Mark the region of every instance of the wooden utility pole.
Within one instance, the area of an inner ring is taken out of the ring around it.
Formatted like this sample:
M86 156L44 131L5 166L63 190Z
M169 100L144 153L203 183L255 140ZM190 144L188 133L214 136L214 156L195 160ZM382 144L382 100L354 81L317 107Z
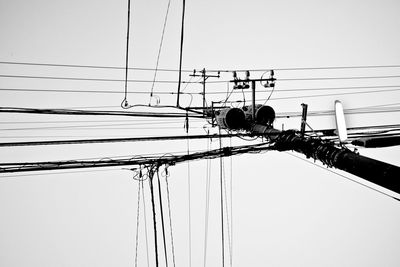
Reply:
M337 147L330 142L322 140L317 138L305 137L293 130L285 131L281 131L265 126L255 124L250 130L251 133L269 138L271 141L275 142L275 148L279 151L287 151L292 150L304 154L308 158L312 158L320 161L328 166L343 170L366 180L400 194L400 167L366 157L342 147Z

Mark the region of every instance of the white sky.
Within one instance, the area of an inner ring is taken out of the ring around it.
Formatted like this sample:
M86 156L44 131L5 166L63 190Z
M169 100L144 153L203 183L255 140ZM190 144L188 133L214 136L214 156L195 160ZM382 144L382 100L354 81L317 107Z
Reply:
M236 156L232 160L232 188L233 266L400 266L399 244L400 204L391 198L292 156L303 156L293 153L270 152L262 154ZM400 63L399 2L386 0L372 1L216 1L187 1L183 68L188 69L256 69L329 66L395 65ZM105 171L66 173L51 172L29 173L19 177L3 173L0 177L0 266L134 266L137 198L138 185L130 171L112 168ZM53 0L0 0L0 61L111 66L124 66L125 58L127 1ZM51 108L81 107L118 110L123 97L123 83L9 78L0 77L0 88L97 90L110 90L121 93L101 94L0 91L0 106ZM0 122L75 121L66 125L78 125L76 121L95 120L101 125L119 122L120 128L91 130L86 129L4 130L8 128L38 127L34 123L1 124L1 142L80 137L152 136L169 134L184 135L182 119L160 125L160 121L116 118L104 118L0 114ZM312 94L336 93L331 91L278 92L285 89L385 85L399 85L400 78L351 80L279 82L269 104L278 112L301 112L301 103L307 103L310 111L332 110L336 99L341 100L345 109L400 103L399 91L335 96L303 97ZM45 147L0 148L1 162L95 158L187 151L186 141L136 143ZM132 0L130 67L155 68L167 1ZM170 186L176 260L177 266L188 266L188 192L187 164L170 167ZM192 217L192 266L203 266L204 223L206 187L206 161L190 162ZM105 70L17 66L0 64L0 75L21 75L124 79L124 70ZM219 160L214 160L212 166L207 266L221 266L219 200ZM172 0L160 61L160 68L178 69L181 1ZM276 78L371 76L399 75L399 68L286 71L275 71ZM350 115L346 119L349 127L398 123L398 112ZM399 146L379 149L360 149L361 154L400 166ZM129 83L129 104L148 104L149 95L132 93L140 91L150 92L151 83ZM148 182L146 186L146 205L151 265L154 265L153 240ZM329 116L309 117L308 122L315 129L334 128L334 118ZM146 266L143 216L140 222L139 251L139 266ZM275 128L300 128L300 122L298 118L276 120ZM193 94L193 105L199 105L201 85L193 84L184 90ZM190 120L190 133L202 135L205 121ZM129 71L129 79L153 79L154 72ZM154 90L158 92L176 92L176 84L156 84ZM177 80L177 72L159 72L158 80ZM228 90L226 83L206 85L208 92ZM204 141L190 141L190 150L206 149L208 144ZM176 105L175 97L162 94L161 105ZM230 159L225 159L225 169L229 196ZM208 102L222 100L222 95L209 95ZM182 106L190 105L189 94L182 96ZM231 80L231 73L223 73L221 80ZM342 175L360 181L357 177L335 170ZM218 141L213 139L212 148L219 148ZM288 96L299 96L291 99L272 99ZM163 263L162 245L160 241L160 259ZM190 80L189 73L184 73L183 80ZM261 76L260 72L252 72L252 77ZM265 99L268 94L264 92L258 98ZM233 144L250 143L233 140ZM49 123L40 126L56 126Z

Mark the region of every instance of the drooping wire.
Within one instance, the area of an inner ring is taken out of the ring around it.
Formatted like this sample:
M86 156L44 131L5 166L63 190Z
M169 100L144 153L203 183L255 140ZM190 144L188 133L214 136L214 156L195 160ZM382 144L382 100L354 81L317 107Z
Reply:
M168 3L166 12L164 20L163 29L162 31L160 43L157 58L156 65L151 88L150 98L149 103L149 107L151 104L151 100L153 96L153 92L157 74L158 72L159 61L162 48L165 31L168 17L170 6L170 4L171 0L169 0ZM159 104L159 98L157 101L157 104Z
M359 65L357 66L321 66L307 67L277 68L273 68L274 70L283 71L288 71L311 70L322 70L345 69L359 69L382 68L400 68L400 65ZM78 68L86 68L109 69L124 69L124 67L110 66L99 66L89 65L67 64L44 63L36 62L20 62L4 61L0 61L0 64L20 65L33 66L61 67ZM207 70L210 72L230 72L235 71L242 72L247 70L255 72L256 71L263 72L272 70L271 68L267 69L251 69L247 68L242 70L238 69L234 70L221 70L223 69L215 70ZM137 70L154 71L154 69L148 68L129 68L132 69ZM179 70L173 69L160 69L163 71L169 71L176 72ZM192 72L192 70L183 70L186 72Z
M138 251L139 233L139 229L140 211L140 207L141 189L140 182L142 179L142 177L139 177L138 188L137 206L136 223L136 231L135 248L135 266L139 266L137 264L138 255Z
M151 197L152 208L153 218L154 236L154 240L155 240L154 244L155 250L155 255L156 267L158 267L159 266L158 261L158 250L157 233L156 216L155 207L154 192L153 183L154 173L154 169L151 167L150 166L148 171L150 187Z
M226 177L224 159L221 158L220 161L220 167L222 170L222 179L224 198L224 204L226 221L228 242L229 247L229 259L233 258L232 257L231 240L230 220L230 219L228 207L227 189L226 182ZM220 144L222 145L222 139L219 139ZM232 263L230 259L230 264L232 267Z
M230 257L230 265L233 266L233 157L229 157L230 161L230 217L230 232L231 230L230 237L230 252L231 250ZM232 146L232 138L229 139L230 143L230 146Z
M171 209L170 196L168 178L169 176L167 166L165 170L166 189L167 193L168 211L169 217L170 231L171 247L173 259L173 263L174 267L175 267L175 252L173 238L173 233L172 220Z
M149 255L148 237L147 224L146 208L145 199L145 195L143 182L144 182L142 178L139 182L140 182L142 194L143 210L144 221L145 233L146 248L147 264L148 267L150 266Z
M221 234L222 258L222 267L226 266L225 265L225 248L224 229L224 206L223 187L223 162L221 157L220 159L220 205L221 225ZM219 139L219 144L221 150L222 148L222 141L223 140ZM219 127L219 134L221 133L221 129Z
M274 92L276 85L275 83L274 83L271 91L268 97L265 101L263 105L264 105L269 101L271 97ZM263 77L266 72L264 72L261 77L262 80Z
M299 159L303 161L318 167L325 170L342 177L350 181L365 187L377 192L381 194L391 198L395 200L400 201L400 199L384 192L360 182L350 178L346 176L332 170L328 168L323 167L311 161L309 161L291 153L287 152L286 153L286 154Z
M167 267L168 267L168 261L167 250L166 241L165 230L164 217L162 201L161 186L159 175L159 171L157 167L156 174L157 172L158 188L159 196L160 210L162 229L163 239L164 249L165 263Z
M204 245L203 262L203 266L206 267L207 265L207 255L208 235L209 214L210 190L211 172L211 159L207 159L206 172L206 194L205 215L205 222L204 241ZM207 151L211 150L210 149L211 143L211 139L207 140ZM208 133L209 135L209 130Z
M180 51L179 68L178 86L177 95L177 107L180 107L179 96L180 98L181 77L182 75L182 62L183 52L184 34L184 26L185 8L185 0L183 0L182 13L181 33L180 47Z
M230 266L232 266L232 255L231 238L230 219L229 211L228 206L227 188L226 183L226 177L225 170L224 161L222 161L223 163L222 165L223 169L223 173L224 191L224 196L225 208L226 220L227 230L229 250L229 258Z
M189 247L189 266L191 266L192 260L192 238L191 219L191 189L190 162L187 162L187 169L188 189L188 221L189 233L188 237ZM185 125L187 136L189 133L189 125L188 118L187 116ZM190 146L189 139L187 139L187 155L191 154L190 153Z
M127 108L129 104L128 104L127 100L128 86L127 88L128 82L128 76L129 58L129 45L130 27L130 0L128 0L128 6L127 25L127 34L126 51L125 70L124 97L123 101L121 103L121 107L123 108Z

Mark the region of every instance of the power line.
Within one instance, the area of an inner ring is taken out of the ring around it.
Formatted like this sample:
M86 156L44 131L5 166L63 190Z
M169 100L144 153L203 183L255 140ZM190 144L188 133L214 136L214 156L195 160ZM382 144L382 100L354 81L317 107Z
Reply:
M170 229L170 234L171 246L173 262L173 266L175 267L175 251L173 239L173 233L172 222L171 207L170 194L169 189L168 178L169 176L167 168L166 169L165 179L166 183L167 200L168 208L169 221Z
M367 89L388 88L400 88L400 85L377 85L375 86L358 86L338 87L328 87L308 88L296 88L286 89L274 90L274 94L278 93L293 92L313 91L317 91L334 90L332 91L341 90L346 90ZM211 92L207 92L207 94L226 94L226 91L213 91ZM260 93L264 92L269 92L273 90L257 90L255 91ZM241 94L242 92L238 90L235 90L231 93L239 93Z
M97 69L106 69L121 70L125 70L125 67L111 66L88 65L70 64L64 64L44 63L22 62L1 61L0 64L17 65L33 66L52 67L78 68ZM130 67L129 67L128 69L130 70L143 71L155 71L155 69L153 68ZM178 70L174 69L163 68L159 68L158 71L171 72L178 72ZM191 72L194 70L182 70L182 72Z
M156 65L154 73L153 80L151 88L150 99L153 95L153 93L154 85L155 83L158 70L160 56L163 42L165 31L166 26L170 7L171 0L169 0L167 6L167 8L164 20L163 26L160 43L157 58Z
M184 27L185 9L185 0L183 0L182 11L181 33L180 40L180 48L179 67L178 85L177 92L177 102L176 106L179 107L180 105L179 99L180 93L181 82L182 68L183 49L184 39Z
M5 107L0 107L0 113L22 113L41 114L64 115L86 115L109 116L119 116L142 117L159 117L180 118L184 118L187 116L192 117L203 118L203 116L199 114L190 114L165 112L161 113L149 112L131 112L123 111L125 112L113 111L96 111L68 109L41 109L27 108ZM168 107L170 108L174 108L176 107ZM167 108L168 106L163 106Z
M330 80L341 80L368 79L377 79L396 78L400 78L400 75L385 75L381 76L357 76L337 77L318 77L298 78L278 78L275 80L280 81L311 81Z
M142 124L173 123L177 123L176 119L149 119L139 120L127 119L125 120L72 120L58 121L60 120L54 121L55 120L47 121L41 121L43 120L37 121L0 121L0 124L53 124L60 124L73 123L77 124L82 123L86 124L91 123L97 123L101 122L102 123L118 122L123 122L127 124L133 124L138 123Z
M92 125L77 125L57 126L35 127L13 128L6 128L0 129L2 131L17 131L40 130L95 130L105 130L122 129L126 130L131 129L178 129L183 127L177 126L161 126L159 125L181 124L181 122L172 122L166 123L160 122L158 123L140 123L138 127L126 127L129 126L136 126L131 124L127 125L126 123L122 124L114 124ZM142 127L142 125L158 125L158 127ZM201 128L199 127L191 127L194 128ZM119 127L123 125L125 127ZM202 123L201 121L197 123Z
M123 102L124 104L126 100L127 102L127 95L128 87L127 89L128 83L128 71L129 63L128 65L129 59L129 46L130 28L130 0L128 0L128 5L127 24L127 29L126 48L126 52L125 67L125 71L124 90L124 98Z
M313 70L323 70L356 69L393 68L399 68L400 65L396 64L389 65L365 65L343 66L326 66L304 67L292 67L274 68L250 69L252 68L244 69L212 69L206 71L213 72L231 72L235 71L240 72L248 71L257 72L263 72L271 70L282 71L290 71ZM126 67L116 66L107 66L93 65L71 64L42 63L34 62L26 62L4 61L0 61L0 64L32 66L53 67L78 68L101 69L107 69L124 70ZM155 71L155 68L131 67L130 66L129 70L145 71ZM158 71L175 72L180 71L176 69L159 68ZM193 72L193 70L182 70L182 72Z
M400 107L394 107L396 108L386 109L348 109L344 110L344 114L350 115L351 114L360 114L379 113L383 113L400 112ZM283 112L281 113L277 113L276 118L284 118L297 117L301 117L301 113L299 112ZM317 111L310 112L306 115L308 116L330 116L334 115L334 111L333 110L330 110L326 111Z
M49 76L18 75L9 75L1 74L0 78L13 78L32 79L55 80L83 81L106 82L125 82L125 79L98 78L69 77ZM380 76L356 76L334 77L316 77L294 78L277 78L276 81L288 82L297 81L311 81L334 80L349 80L372 79L385 79L400 78L400 75L384 75ZM178 81L170 80L160 80L154 81L156 83L172 84L176 84L187 83L197 83L199 82L182 81L178 77ZM131 79L126 82L133 83L153 83L153 81L154 80L145 80ZM226 83L231 81L229 80L218 80L216 81L208 81L209 84L213 84Z
M221 134L223 135L215 134L208 134L206 135L196 135L174 136L164 136L142 137L115 138L93 139L67 140L43 141L14 142L0 143L0 147L32 146L57 145L73 144L77 144L106 143L129 142L159 141L174 140L197 139L225 138L244 136L251 136L248 134Z
M66 161L38 162L5 163L0 164L0 173L13 173L18 172L43 171L69 169L92 168L104 167L123 166L159 166L167 164L172 165L186 161L202 159L210 159L248 153L254 153L262 151L267 151L275 148L268 143L262 143L258 144L230 147L224 147L220 149L211 150L204 152L198 152L187 155L188 154L180 155L166 155L159 157L132 157L120 159L105 159L97 161L84 161L70 160Z
M164 254L166 267L168 267L168 259L167 254L166 237L164 220L164 214L162 201L161 186L159 174L159 169L157 168L156 172L157 176L158 186L159 199L160 211L161 219L162 231L164 250Z
M0 88L0 91L24 92L39 92L60 93L89 93L110 94L121 94L121 92L120 91L108 90L97 90L75 89L50 89L30 88ZM156 91L155 94L173 95L177 94L176 92L168 91ZM131 94L148 94L148 91L131 91L133 92L128 92ZM181 92L181 94L188 94L190 93Z
M55 89L33 88L0 88L0 91L25 92L39 92L62 93L88 93L111 94L121 94L121 92L113 90L97 90L75 89ZM312 88L305 88L283 89L274 91L275 94L279 93L292 92L315 91L319 91L334 90L332 91L341 90L346 90L367 89L390 88L397 88L397 90L400 90L400 85L379 85L375 86L363 86L341 87ZM178 92L168 91L155 91L154 94L174 95ZM215 94L226 94L226 91L214 91L206 93L210 95ZM129 94L148 94L148 91L133 91ZM235 90L231 92L234 94L242 94L242 91ZM269 92L269 90L257 90L255 91L260 93L264 92ZM191 94L202 94L202 92L196 92L190 93ZM183 91L179 94L188 94L190 94L181 90ZM193 83L198 83L197 81Z
M400 199L397 198L386 193L382 191L355 180L351 178L334 171L328 168L325 168L313 162L309 161L291 153L287 152L286 153L286 154L299 159L310 164L318 167L325 170L330 172L334 174L342 177L348 180L358 184L375 191L379 193L389 197L398 201L400 201Z
M381 90L363 91L352 92L338 93L325 94L305 95L301 95L282 97L273 97L268 100L280 100L295 99L304 98L323 97L333 96L352 95L363 94L380 93L384 93L391 92L400 91L400 89L389 89L385 90ZM259 99L256 101L264 101L267 99ZM231 102L233 101L229 101L227 102Z
M330 70L351 69L372 69L377 68L375 69L386 68L399 68L400 66L400 65L394 64L392 65L366 65L344 66L326 66L304 67L292 67L274 68L250 69L224 69L225 70L219 69L220 70L215 69L207 70L209 72L225 72L229 73L234 71L239 72L251 71L252 72L264 72L272 70L277 71L295 71L316 70Z
M60 80L81 81L85 81L106 82L125 82L125 79L121 79L101 78L89 78L73 77L69 77L47 76L42 76L22 75L0 75L1 78L14 78L33 79L54 80ZM153 81L156 83L172 84L176 84L180 81L168 80L156 80L158 81ZM127 82L130 83L153 83L153 82L152 80L132 80L128 79ZM196 82L182 81L181 82L182 83L194 83Z

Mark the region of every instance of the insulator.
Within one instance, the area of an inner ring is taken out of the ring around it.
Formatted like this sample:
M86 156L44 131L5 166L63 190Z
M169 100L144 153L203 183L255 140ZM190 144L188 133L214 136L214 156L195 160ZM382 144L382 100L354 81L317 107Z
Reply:
M216 112L216 119L217 123L221 128L232 129L240 129L244 127L245 125L245 114L243 110L239 108L226 108Z
M273 108L269 106L265 105L258 104L254 107L256 108L254 121L252 117L253 115L253 106L247 106L243 107L243 110L245 110L245 117L247 121L252 121L258 124L269 126L272 126L273 122L275 119L275 112Z
M248 71L246 71L246 80L249 80L250 78L250 72Z

